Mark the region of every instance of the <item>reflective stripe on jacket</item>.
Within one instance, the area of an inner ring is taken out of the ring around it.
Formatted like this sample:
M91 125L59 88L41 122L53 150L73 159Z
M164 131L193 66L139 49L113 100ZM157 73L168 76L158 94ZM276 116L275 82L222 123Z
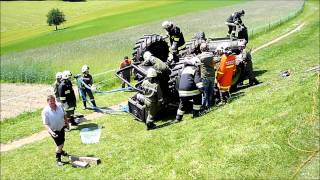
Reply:
M225 90L229 90L232 84L232 80L233 76L234 75L236 70L235 57L234 55L229 55L228 57L225 53L221 58L219 69L217 73L217 77L218 85L219 88Z
M197 67L196 66L192 66L188 65L186 66L185 66L181 73L179 85L179 90L178 90L180 98L181 97L185 97L197 95L201 93L199 90L199 89L203 88L203 86L202 81L200 77L200 73Z

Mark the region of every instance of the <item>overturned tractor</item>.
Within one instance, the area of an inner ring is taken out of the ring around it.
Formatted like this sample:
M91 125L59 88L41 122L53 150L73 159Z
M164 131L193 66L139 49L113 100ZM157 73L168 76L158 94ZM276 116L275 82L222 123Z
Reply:
M168 43L166 42L166 38L156 34L149 35L145 35L137 41L133 50L133 61L132 65L118 71L117 71L116 75L123 81L134 89L137 93L132 97L130 97L128 101L129 111L137 120L145 122L147 114L145 111L145 106L138 101L137 96L138 93L142 93L141 84L146 77L147 70L153 66L146 66L142 65L144 52L148 51L152 53L154 56L167 63L171 71L168 79L169 79L162 91L164 91L164 104L162 108L164 110L159 112L160 113L165 111L166 113L171 111L176 113L179 103L179 98L178 89L177 85L179 80L179 72L184 66L184 62L189 60L199 52L199 46L201 42L203 42L200 38L196 36L186 43L186 50L179 52L179 62L171 61L169 56L170 52ZM216 55L217 47L222 45L231 49L234 53L239 54L241 53L241 48L239 48L239 45L247 42L247 32L242 32L245 36L245 37L239 33L239 37L234 39L226 38L209 38L205 40L208 43L210 51ZM135 85L131 84L120 76L120 73L128 69L133 70L137 82ZM233 84L236 85L242 71L241 66L239 66L236 73ZM221 57L217 56L214 59L216 63L219 63ZM161 87L161 81L160 84Z

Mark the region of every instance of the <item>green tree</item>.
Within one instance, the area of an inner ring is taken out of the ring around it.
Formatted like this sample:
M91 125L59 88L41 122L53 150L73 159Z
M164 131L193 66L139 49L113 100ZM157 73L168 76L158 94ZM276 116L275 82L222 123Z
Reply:
M56 27L66 21L64 13L58 9L53 8L52 11L51 9L47 15L47 22L49 26L55 25L56 31L58 28Z

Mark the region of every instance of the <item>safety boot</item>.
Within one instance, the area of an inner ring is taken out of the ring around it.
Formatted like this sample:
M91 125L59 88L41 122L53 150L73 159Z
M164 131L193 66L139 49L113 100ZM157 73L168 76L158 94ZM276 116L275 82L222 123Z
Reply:
M94 99L92 99L91 102L94 108L95 106L96 108L96 104Z
M86 101L83 101L83 110L87 109Z
M182 119L183 115L176 115L176 119L171 123L178 123L182 121Z
M192 118L195 118L200 117L200 111L196 110L193 110L193 114Z
M147 124L146 122L147 130L151 130L156 128L156 125L152 122L148 122Z
M58 166L63 166L63 164L61 160L61 153L56 153L56 162Z

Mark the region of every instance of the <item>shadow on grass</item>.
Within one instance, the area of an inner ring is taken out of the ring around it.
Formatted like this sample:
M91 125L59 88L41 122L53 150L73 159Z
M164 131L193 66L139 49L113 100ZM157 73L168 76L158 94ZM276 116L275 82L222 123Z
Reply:
M84 128L96 129L100 128L104 128L104 126L99 126L98 124L94 123L88 123L86 124L79 124L78 126L74 126L77 128L73 128L69 130L71 131L80 130Z
M268 71L266 70L256 70L258 71L253 71L253 74L257 77L262 75Z

